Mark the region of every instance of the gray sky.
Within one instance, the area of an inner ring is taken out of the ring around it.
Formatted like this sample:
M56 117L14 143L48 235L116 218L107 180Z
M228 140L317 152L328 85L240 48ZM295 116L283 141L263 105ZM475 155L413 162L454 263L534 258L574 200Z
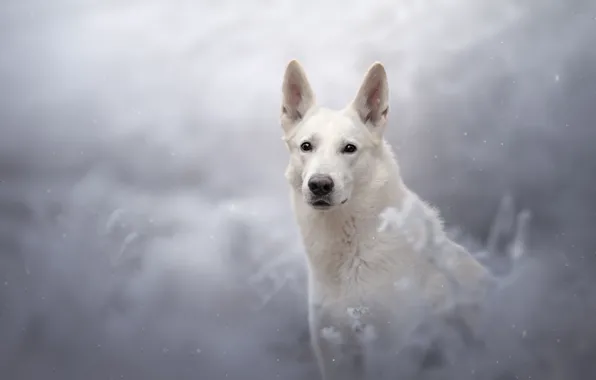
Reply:
M313 369L307 355L303 259L283 173L287 158L278 121L281 80L286 62L293 57L301 60L321 103L340 108L354 96L367 67L378 59L386 65L391 87L391 112L387 138L396 149L406 183L439 208L448 225L465 230L468 244L485 242L501 196L511 193L518 207L532 211L530 246L533 263L519 270L519 279L496 299L488 319L488 353L467 358L487 380L505 376L574 380L595 376L596 329L588 321L596 316L593 281L596 210L594 198L596 91L596 6L589 0L484 1L286 1L52 1L24 0L0 4L0 338L0 371L10 379L144 379L305 378ZM436 375L442 379L463 379L470 375L443 370Z

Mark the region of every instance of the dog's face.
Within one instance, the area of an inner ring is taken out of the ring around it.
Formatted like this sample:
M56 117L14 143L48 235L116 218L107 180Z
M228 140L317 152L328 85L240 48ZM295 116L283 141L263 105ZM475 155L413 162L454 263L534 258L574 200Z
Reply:
M292 134L286 136L286 141L290 154L290 162L286 174L290 183L296 191L301 192L306 203L316 209L326 209L346 203L350 198L357 181L366 177L370 157L374 152L376 145L364 126L349 110L339 111L317 108L306 114L300 124Z
M348 203L355 190L365 185L370 176L371 165L382 141L382 134L385 126L388 109L387 83L385 71L382 65L377 63L370 68L354 101L342 110L332 110L316 106L313 92L300 65L295 60L288 65L284 79L281 122L285 133L284 139L290 152L290 162L286 172L286 176L294 190L301 193L305 203L317 210L326 210Z

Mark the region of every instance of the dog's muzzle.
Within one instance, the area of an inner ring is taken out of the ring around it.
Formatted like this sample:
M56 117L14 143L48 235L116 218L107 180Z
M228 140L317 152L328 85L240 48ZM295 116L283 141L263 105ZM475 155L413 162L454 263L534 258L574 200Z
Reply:
M310 177L307 184L310 194L308 203L315 209L325 209L330 208L333 204L331 198L332 193L334 188L334 182L332 178L328 175L320 174L315 174Z

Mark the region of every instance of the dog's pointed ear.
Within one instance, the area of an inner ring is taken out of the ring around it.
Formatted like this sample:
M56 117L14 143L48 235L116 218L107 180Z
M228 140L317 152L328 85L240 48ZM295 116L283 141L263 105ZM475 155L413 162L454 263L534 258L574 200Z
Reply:
M292 60L287 65L283 81L282 91L283 97L282 96L281 123L283 128L286 133L290 130L303 118L306 113L315 103L315 97L302 66L297 60Z
M387 75L384 66L379 62L375 62L368 70L361 85L356 97L352 103L352 107L356 112L361 120L371 131L375 135L380 136L383 132L386 124L389 108L389 93Z

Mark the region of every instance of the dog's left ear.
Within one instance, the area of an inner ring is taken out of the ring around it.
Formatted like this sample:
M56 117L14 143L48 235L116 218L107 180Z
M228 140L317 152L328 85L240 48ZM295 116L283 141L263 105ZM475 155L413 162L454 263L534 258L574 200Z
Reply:
M384 66L379 62L375 62L368 70L356 97L353 101L351 106L356 112L361 120L370 130L375 135L379 137L382 135L386 124L389 108L389 94L387 76Z

